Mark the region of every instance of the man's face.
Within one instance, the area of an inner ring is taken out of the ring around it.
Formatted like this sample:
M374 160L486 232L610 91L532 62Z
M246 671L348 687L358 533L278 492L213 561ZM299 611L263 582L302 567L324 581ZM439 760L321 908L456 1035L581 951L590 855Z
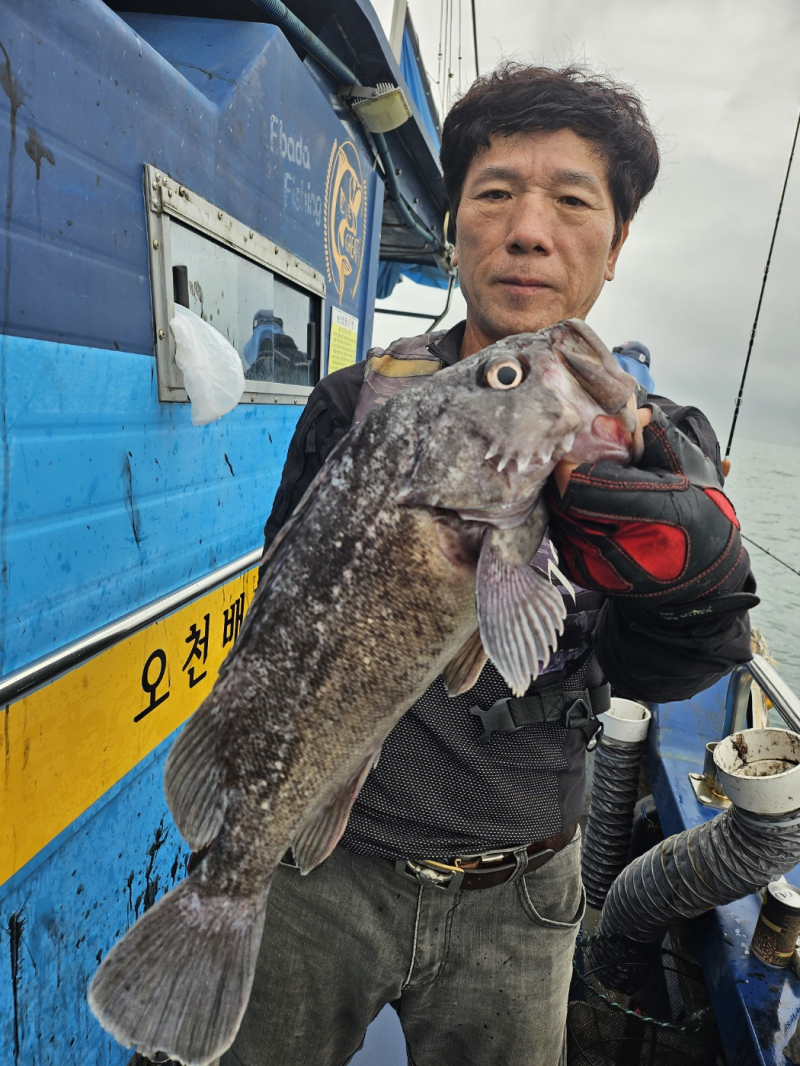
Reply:
M605 161L588 141L567 129L552 132L524 133L509 137L492 137L489 147L474 158L467 174L457 214L456 252L460 284L468 309L462 357L512 334L537 331L569 317L585 318L607 280L613 279L616 260L627 233L627 223L620 241L612 247L615 223L613 203L607 180Z

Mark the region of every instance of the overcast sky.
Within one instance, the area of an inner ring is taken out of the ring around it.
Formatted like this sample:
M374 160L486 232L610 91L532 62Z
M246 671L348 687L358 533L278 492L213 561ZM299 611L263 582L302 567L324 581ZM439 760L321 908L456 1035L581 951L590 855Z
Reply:
M725 446L800 103L800 0L519 0L476 0L481 71L489 70L504 57L555 65L577 59L637 87L660 139L664 159L659 181L637 216L619 262L616 281L606 287L588 320L609 346L636 338L650 346L657 389L679 402L696 404L708 414ZM800 446L800 145L789 183L736 435ZM428 70L437 77L441 5L431 0L408 0ZM404 281L383 306L439 312L445 294ZM374 344L422 330L424 323L376 314ZM465 89L474 71L469 0L462 0L462 84ZM380 19L388 26L393 0L373 0ZM464 302L458 295L446 324L464 316ZM459 0L452 0L457 37Z

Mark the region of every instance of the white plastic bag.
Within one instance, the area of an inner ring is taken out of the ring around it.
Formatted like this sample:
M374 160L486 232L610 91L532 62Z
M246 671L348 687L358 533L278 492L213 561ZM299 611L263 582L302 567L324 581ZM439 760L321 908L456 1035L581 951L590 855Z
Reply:
M183 305L175 304L175 316L169 323L176 342L176 362L183 374L186 391L191 401L192 425L201 425L214 421L235 407L243 394L245 382L241 360L237 352L219 332Z

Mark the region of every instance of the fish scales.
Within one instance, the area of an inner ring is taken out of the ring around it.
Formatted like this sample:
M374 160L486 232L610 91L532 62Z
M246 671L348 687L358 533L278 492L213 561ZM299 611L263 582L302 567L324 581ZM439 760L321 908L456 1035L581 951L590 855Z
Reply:
M420 696L476 626L474 569L463 567L457 582L452 567L436 549L433 517L421 510L396 507L391 499L399 478L394 461L386 476L353 459L362 450L372 451L386 435L381 418L359 427L336 458L329 491L313 493L302 513L303 538L284 555L277 545L277 561L268 569L233 656L229 659L214 697L232 707L226 753L245 751L260 764L262 753L247 748L257 733L270 738L262 754L269 761L279 757L282 767L259 802L270 800L270 811L291 806L293 823L301 823L307 814L305 805L318 801L319 783L330 793L356 769L379 734L385 735L402 712ZM257 770L238 754L226 771L229 786ZM408 436L397 418L388 424L399 446ZM296 608L300 588L315 588L315 596ZM265 819L253 811L253 834L263 833ZM294 824L290 824L277 846L286 850ZM241 691L243 677L249 679L244 695ZM270 835L277 831L274 819L269 826Z
M323 861L342 835L350 808L390 729L442 672L453 695L474 685L488 654L515 692L521 693L544 666L560 631L564 610L559 593L529 565L547 527L541 489L557 461L614 458L625 463L636 450L633 383L586 324L573 320L536 334L509 338L403 390L350 431L329 460L270 549L265 572L236 643L211 693L184 729L169 756L164 776L167 798L179 829L194 849L214 843L204 862L142 917L104 959L90 989L90 1004L103 1025L121 1042L153 1057L157 1050L193 1066L205 1066L231 1046L247 1004L273 871L289 845L303 873Z

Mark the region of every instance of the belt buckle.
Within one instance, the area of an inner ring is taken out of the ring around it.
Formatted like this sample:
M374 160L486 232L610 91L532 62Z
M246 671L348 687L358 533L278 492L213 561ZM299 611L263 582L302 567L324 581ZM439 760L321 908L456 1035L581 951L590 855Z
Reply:
M479 860L479 865L501 862L511 852L513 852L514 848L504 848L506 849L495 850L469 855L463 855L456 857L456 863L470 862L475 860Z
M409 859L398 859L394 865L395 871L401 875L418 883L436 888L449 893L455 893L460 887L463 880L465 871L461 870L449 871L438 871L422 863Z
M486 709L475 706L471 707L469 713L480 718L484 732L478 737L478 743L485 745L489 743L493 732L513 733L519 731L522 727L515 724L508 705L508 699L502 699Z
M583 697L579 697L565 710L563 718L563 726L568 729L579 729L583 732L586 739L586 751L594 751L603 734L603 724L594 713L592 707Z

